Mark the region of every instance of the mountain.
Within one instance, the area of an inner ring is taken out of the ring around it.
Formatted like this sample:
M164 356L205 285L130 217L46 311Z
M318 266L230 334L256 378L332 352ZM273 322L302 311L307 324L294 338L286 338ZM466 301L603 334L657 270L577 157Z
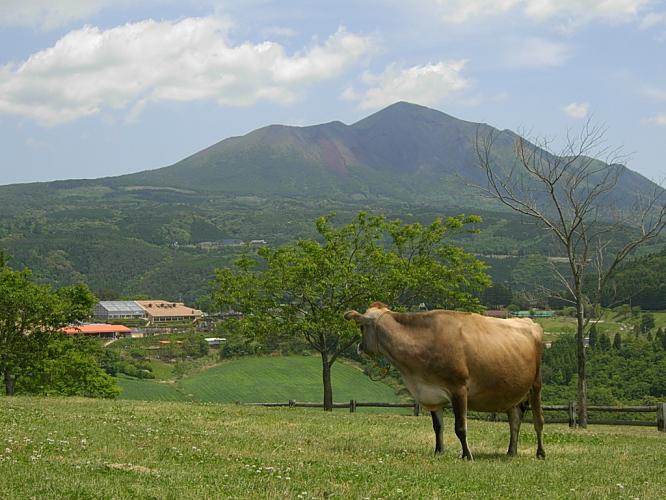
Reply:
M336 211L342 220L359 210L378 211L407 220L429 220L438 215L485 212L484 236L464 243L469 250L484 254L545 251L550 244L540 231L524 227L515 214L504 212L494 201L482 198L470 185L484 183L474 147L476 134L495 133L498 158L510 158L516 134L456 118L422 106L399 102L350 125L334 122L304 127L271 125L238 137L228 138L170 166L118 177L0 186L0 248L12 255L12 266L30 266L42 280L60 284L85 280L102 296L147 294L175 300L190 299L205 294L214 269L234 260L234 247L202 246L203 242L220 242L230 239L266 239L271 245L312 235L312 220L325 213ZM626 168L616 194L617 202L626 204L640 192L653 190L655 184Z
M478 124L462 121L437 111L406 103L398 103L351 125L335 122L305 127L274 125L256 130L244 136L226 139L169 167L114 178L107 183L115 187L148 186L225 193L236 195L343 198L350 196L354 199L393 198L411 201L443 198L460 190L451 188L451 183L459 177L470 179L478 178L471 143Z
M142 186L220 193L237 196L283 197L367 200L385 200L425 203L437 203L462 207L493 206L486 200L482 200L471 185L484 183L485 177L478 165L474 144L477 132L483 135L493 132L496 136L495 147L499 157L510 158L517 135L509 130L499 131L487 125L461 120L436 110L400 101L351 125L335 122L303 127L273 125L256 130L244 136L226 139L171 166L109 179L104 183L115 188L135 189ZM617 199L622 203L655 186L639 174L624 168L622 182L618 184Z
M499 158L509 158L517 135L509 130L500 131L488 125L465 121L426 107L404 102L398 102L351 125L335 122L303 127L271 125L238 137L228 138L170 166L128 175L88 181L69 181L30 186L26 192L41 192L75 185L140 193L160 191L184 195L214 194L231 196L316 198L363 201L393 201L415 203L437 203L460 207L478 207L481 200L471 185L484 183L485 176L478 165L474 142L477 134L496 134L495 150ZM643 191L654 188L654 184L637 173L624 168L622 181L617 186L618 200L626 200ZM486 202L487 207L497 206Z

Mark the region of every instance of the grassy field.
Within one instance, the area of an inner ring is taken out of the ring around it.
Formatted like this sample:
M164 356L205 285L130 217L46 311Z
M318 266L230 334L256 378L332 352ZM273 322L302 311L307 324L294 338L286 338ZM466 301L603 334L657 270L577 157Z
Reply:
M555 316L551 318L536 318L535 321L539 323L544 329L544 336L546 341L554 341L559 335L566 334L575 334L576 330L576 318L560 316ZM633 325L632 321L636 323L637 319L624 319L621 321L611 312L607 311L596 325L597 332L606 334L613 338L616 333L626 334L632 331ZM666 325L666 314L658 313L654 313L656 326L661 326L659 322L663 321Z
M250 357L227 361L213 367L193 373L178 380L167 381L139 380L119 377L119 384L123 391L120 397L124 399L174 401L181 400L230 403L237 402L266 402L295 400L302 401L322 401L321 362L319 356L277 356L273 357ZM399 401L393 389L384 383L372 381L355 366L340 361L333 365L332 373L334 397L335 401L348 401L353 398L362 401L379 401L392 402ZM167 373L161 368L160 373Z
M666 485L666 438L654 429L598 426L585 430L571 430L561 425L546 426L546 461L534 459L535 437L530 426L523 427L518 457L509 460L504 454L508 439L507 424L469 421L469 441L476 460L470 464L459 459L459 446L453 434L451 415L445 416L445 454L435 457L432 452L433 442L430 418L338 412L327 414L319 410L263 408L211 404L14 397L0 399L0 498L423 498L662 498Z

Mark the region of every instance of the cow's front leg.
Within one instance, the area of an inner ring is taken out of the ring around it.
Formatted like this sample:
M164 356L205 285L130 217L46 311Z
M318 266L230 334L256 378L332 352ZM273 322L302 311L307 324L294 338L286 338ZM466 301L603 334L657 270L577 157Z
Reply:
M440 410L430 412L432 418L433 428L435 435L435 455L443 452L443 409L438 409Z
M453 395L451 399L455 420L455 431L456 435L460 441L462 448L462 457L472 461L473 458L468 446L467 441L466 413L467 411L467 394L466 390L463 390Z

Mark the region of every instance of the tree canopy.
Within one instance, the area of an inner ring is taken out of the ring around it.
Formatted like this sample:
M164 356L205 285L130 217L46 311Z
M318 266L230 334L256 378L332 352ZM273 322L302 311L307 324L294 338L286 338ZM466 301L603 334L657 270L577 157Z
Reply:
M490 283L484 264L458 247L446 244L446 237L450 232L464 230L465 225L479 221L478 217L459 216L436 220L429 225L405 224L398 220L388 221L382 216L369 216L361 211L350 224L335 227L332 214L315 221L319 239L302 240L276 248L263 247L254 254L249 253L237 262L235 269L225 268L217 271L215 299L222 309L231 309L244 313L237 325L248 336L298 336L321 355L325 409L332 408L331 367L338 357L357 341L359 333L356 327L343 319L343 312L353 308L364 309L373 301L382 301L398 309L418 308L422 304L429 308L481 310L478 293Z
M3 256L0 260L0 372L4 376L5 392L9 395L14 393L16 375L20 373L29 373L29 367L38 364L47 347L50 334L58 331L61 327L89 316L95 299L86 285L73 285L53 291L49 286L35 283L31 279L30 270L16 271L6 266L6 261Z

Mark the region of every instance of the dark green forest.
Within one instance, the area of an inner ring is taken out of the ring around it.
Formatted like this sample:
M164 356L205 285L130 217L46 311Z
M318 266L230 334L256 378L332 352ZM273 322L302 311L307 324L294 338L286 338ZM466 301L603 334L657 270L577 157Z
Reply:
M248 196L226 197L218 194L198 195L166 190L140 189L125 190L77 181L63 181L46 185L10 186L0 189L0 248L7 253L14 268L30 267L39 281L59 286L79 282L87 283L99 298L110 299L149 296L182 301L203 306L207 304L215 269L230 265L245 249L232 241L265 240L268 245L275 246L301 238L316 237L312 221L323 214L336 213L336 220L342 223L349 221L361 210L409 222L428 223L436 218L464 213L481 215L482 220L467 232L451 236L451 241L488 263L493 281L514 291L518 302L526 296L536 305L547 303L547 298L537 291L543 286L553 289L552 266L558 266L559 247L543 228L526 222L513 213L400 203L366 203L325 199L267 199ZM613 282L607 297L625 297L646 309L666 309L666 298L660 277L664 275L664 254L659 252L664 244L660 240L640 250L654 255L624 266ZM34 200L35 191L41 196L39 205Z
M637 404L649 404L663 400L666 395L666 336L660 328L656 332L616 334L611 340L603 333L592 342L588 350L588 391L589 403L593 405ZM550 348L545 350L543 361L544 401L555 404L565 403L576 399L576 359L575 338L570 335L565 335L555 341Z

